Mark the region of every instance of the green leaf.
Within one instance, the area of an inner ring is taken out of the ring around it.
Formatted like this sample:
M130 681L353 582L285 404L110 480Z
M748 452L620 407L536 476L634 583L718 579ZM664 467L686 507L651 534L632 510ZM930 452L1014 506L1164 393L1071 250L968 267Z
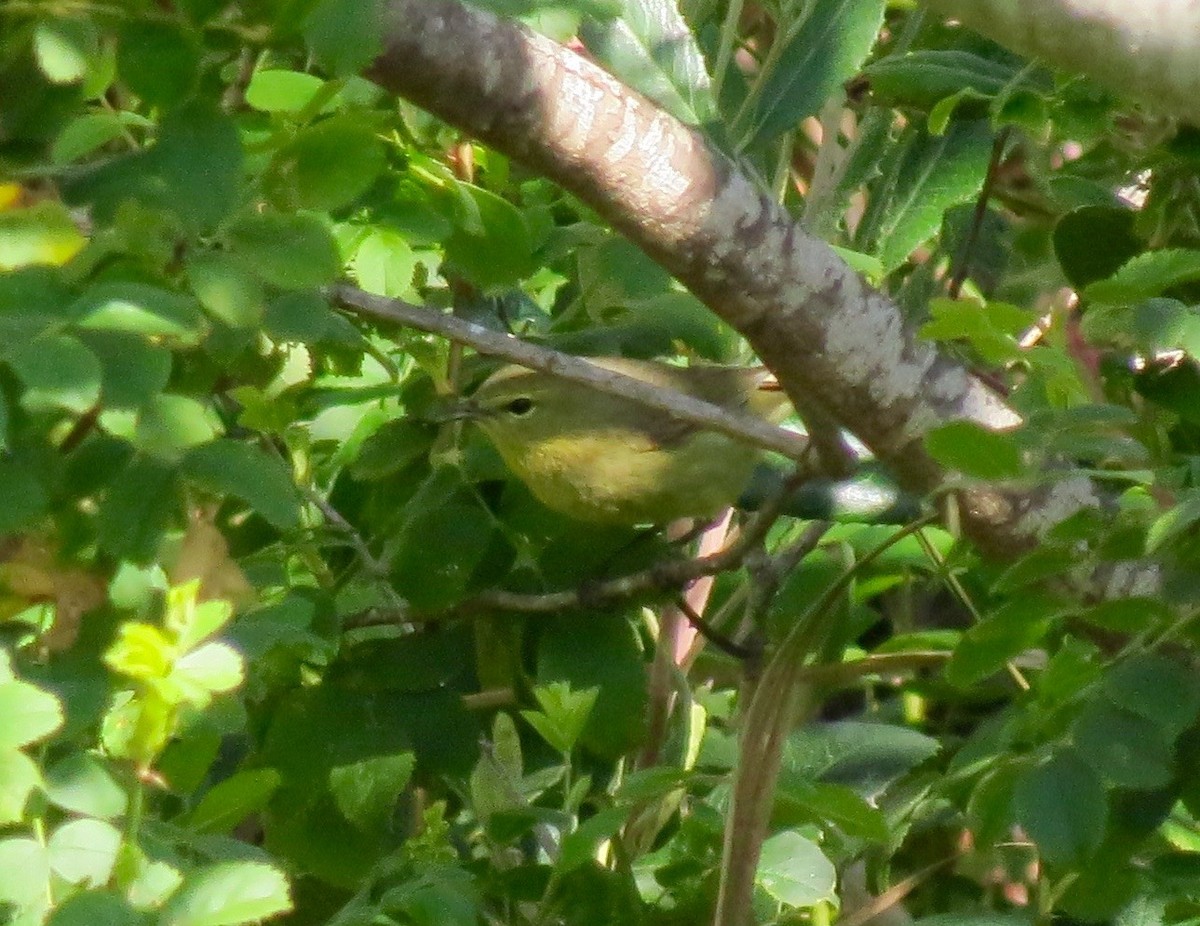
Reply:
M846 835L884 844L888 841L888 824L883 814L850 788L842 785L812 782L790 776L785 785L777 790L775 817L779 818L781 813L794 814L797 822L822 824L831 823ZM787 822L792 823L790 815Z
M563 837L558 858L555 864L555 870L559 876L565 875L594 860L600 845L615 835L630 818L630 809L622 806L610 806L599 811Z
M1151 555L1180 537L1192 527L1200 518L1200 490L1189 490L1179 494L1177 503L1161 515L1151 525L1146 536L1146 552Z
M785 830L770 837L763 843L756 873L756 883L772 897L789 907L809 907L834 898L837 876L834 867L818 845L795 831Z
M47 267L30 267L0 274L0 343L12 345L31 338L63 323L70 314L63 310L72 302L73 295L64 282L61 271Z
M244 665L240 654L230 646L219 642L208 642L180 657L175 664L169 680L179 685L187 697L195 703L202 705L207 703L209 694L229 692L241 685L245 677Z
M254 328L260 324L264 313L265 299L262 287L256 277L228 256L214 253L205 253L192 258L187 265L188 280L201 305L215 318L234 328Z
M282 288L297 289L320 286L333 281L340 269L341 262L333 239L326 227L316 218L306 215L284 215L276 213L263 213L246 217L229 231L229 243L236 257L264 281Z
M105 762L90 753L77 750L55 763L46 773L46 794L51 803L72 813L103 819L115 819L125 813L127 805L126 791L116 780Z
M136 562L147 562L155 556L160 539L175 513L178 503L178 490L173 469L146 456L133 459L110 487L100 506L97 525L99 546L117 559L127 558Z
M89 891L82 893L78 893L64 900L53 912L47 926L141 926L144 921L142 913L135 909L121 897L115 894Z
M534 694L540 707L539 711L521 710L522 717L534 727L548 744L560 754L570 753L575 747L592 712L598 692L597 687L574 691L567 682L554 682L547 685L540 685L534 688Z
M121 832L108 822L85 818L69 821L58 827L50 836L47 848L50 865L54 873L68 883L89 887L99 887L108 883L112 875L122 841Z
M1122 634L1135 634L1145 632L1156 627L1166 626L1174 618L1171 609L1159 599L1146 597L1137 597L1125 599L1111 599L1079 611L1079 618L1100 628Z
M885 0L815 0L807 6L800 22L793 24L783 39L777 38L759 83L752 92L748 106L735 121L736 133L746 141L743 147L756 147L793 128L803 119L818 112L825 101L859 70L875 42L886 5Z
M523 214L513 205L490 191L468 184L459 184L459 190L469 196L478 215L472 218L470 231L466 222L461 222L445 243L446 258L481 290L490 291L511 288L534 271L532 238Z
M296 71L277 69L262 69L254 73L246 89L246 103L254 108L269 113L296 113L304 109L325 84L322 79L314 75Z
M1037 844L1044 858L1052 864L1075 867L1083 863L1099 846L1104 834L1107 817L1107 806L1104 789L1096 773L1073 752L1062 752L1046 762L1020 774L1014 790L1014 810L1017 821Z
M385 423L363 442L351 466L351 471L356 479L373 480L381 479L403 470L418 460L428 457L436 434L435 429L423 422L402 418Z
M1077 209L1064 216L1056 225L1053 235L1053 243L1055 254L1068 280L1075 289L1082 290L1093 282L1111 277L1125 263L1144 249L1144 244L1135 231L1136 212L1126 207L1089 205Z
M581 26L580 37L591 53L603 66L626 84L642 93L677 118L690 125L702 125L713 120L717 112L704 60L689 28L674 0L627 0L617 18L586 18Z
M1189 668L1172 659L1158 653L1137 653L1116 665L1104 678L1103 691L1115 705L1142 717L1173 735L1191 726L1200 711L1200 682Z
M99 360L78 338L63 333L43 336L23 344L8 353L6 360L25 386L25 391L21 397L21 404L32 412L61 409L81 415L97 404L101 391L101 366Z
M470 587L475 570L483 561L497 540L494 516L477 503L464 499L454 499L440 505L419 495L407 508L392 563L392 577L399 591L417 608L437 610L462 599Z
M1107 278L1090 283L1081 294L1089 301L1115 303L1130 303L1160 295L1171 288L1200 279L1200 251L1169 248L1138 253L1122 264L1116 272Z
M277 342L291 342L314 343L326 340L342 340L336 335L344 320L332 308L329 303L316 292L285 292L271 302L267 307L263 322L264 333Z
M33 790L45 787L39 766L24 753L13 747L0 748L0 826L6 827L22 821L25 817L25 809Z
M411 300L418 300L418 295L414 287L415 273L420 261L404 236L389 228L377 228L369 231L361 240L350 263L355 278L362 288L372 293Z
M906 727L874 722L844 721L832 723L811 724L796 731L787 739L780 781L790 790L816 780L844 785L865 799L874 801L896 780L937 753L941 747L937 740Z
M1005 604L967 631L956 648L945 670L946 679L956 687L967 688L981 681L1002 668L1004 664L1040 641L1049 628L1053 619L1063 613L1065 607L1054 599L1028 594Z
M163 338L183 346L192 346L199 342L205 331L204 319L197 302L189 296L159 287L137 282L106 282L90 287L69 310L84 330L121 331L140 335L146 338Z
M43 911L50 895L49 888L50 870L47 850L39 841L29 838L12 837L0 840L0 872L20 872L22 876L0 878L0 905L17 907L17 911L32 914L23 919L11 918L11 922L33 924L42 922L39 912Z
M236 926L262 920L291 909L292 904L286 878L277 868L260 862L238 861L213 864L189 875L177 893L173 895L159 919L160 926Z
M410 751L395 754L366 757L350 763L336 766L330 770L330 789L339 812L358 829L368 832L385 832L391 824L397 802L410 780L415 767L416 757Z
M51 159L54 164L60 166L68 164L89 154L121 136L124 128L120 115L110 112L82 114L68 122L55 140L51 150Z
M599 692L580 741L590 751L607 759L614 759L627 753L641 742L645 729L645 710L648 696L643 651L632 626L623 616L589 612L581 614L563 615L544 623L537 650L537 683L544 686L554 682L564 682L577 692L595 687Z
M128 88L148 105L169 108L179 103L190 94L195 84L200 60L200 49L195 37L176 23L142 18L129 18L121 27L117 61L119 75Z
M360 72L383 52L384 8L382 0L320 0L305 19L303 26L304 37L311 51L330 72L338 76L354 75Z
M65 84L78 82L84 78L99 55L99 41L94 24L84 19L63 19L39 21L34 30L34 49L40 69L52 83Z
M180 108L163 119L157 144L145 155L145 171L160 186L164 203L180 216L191 230L202 233L214 230L233 212L241 193L243 162L241 139L235 124L229 116L204 103L196 103Z
M986 121L955 122L944 135L934 136L914 128L881 166L881 175L872 186L873 196L860 228L858 249L877 254L887 274L905 263L912 251L941 229L946 209L975 197L982 185L991 155L992 133Z
M1149 790L1165 786L1172 779L1173 767L1171 736L1161 727L1147 722L1144 717L1118 708L1104 700L1094 699L1086 704L1072 727L1072 737L1080 756L1104 779L1118 786L1139 790Z
M284 464L256 447L228 439L224 439L201 445L190 451L184 461L183 468L188 477L215 492L233 495L247 503L279 530L292 530L299 526L300 518L299 494Z
M47 510L49 502L48 496L32 464L28 461L15 459L8 455L0 455L0 532L9 533L25 527L41 518Z
M161 459L174 461L190 448L209 442L217 435L218 425L214 414L207 405L191 397L164 393L153 397L142 407L137 415L132 432L122 433L113 415L101 415L101 424L118 436L126 437L139 450Z
M344 115L330 118L304 129L276 153L263 179L264 192L281 211L304 209L332 211L352 203L366 192L386 165L384 148L375 130L361 118Z
M56 696L29 683L15 679L0 682L0 749L19 748L45 739L61 727L64 718L62 705Z
M167 386L172 370L172 354L153 344L137 334L118 331L93 330L81 332L80 339L98 359L102 370L102 404L107 408L139 408L161 393Z
M1022 471L1020 447L1011 434L991 430L971 421L961 420L951 422L928 432L925 438L926 448L933 458L946 467L958 470L971 477L988 480L1016 478Z
M995 96L1011 83L1018 71L1012 64L999 62L962 49L919 49L900 55L889 55L864 67L862 73L869 82L873 98L890 105L910 106L925 111L932 109L939 101L968 89L984 99Z
M974 299L932 299L929 305L930 320L921 329L921 337L944 341L966 340L982 359L989 363L1000 365L1015 360L1023 354L1018 338L1038 321L1034 312L1001 303L984 304Z
M273 769L250 769L235 773L229 778L219 782L205 792L199 803L186 815L186 826L195 832L228 834L249 815L262 811L281 783L280 775Z
M10 271L33 265L61 265L66 263L80 251L86 240L64 207L54 201L45 201L27 208L0 211L0 271Z

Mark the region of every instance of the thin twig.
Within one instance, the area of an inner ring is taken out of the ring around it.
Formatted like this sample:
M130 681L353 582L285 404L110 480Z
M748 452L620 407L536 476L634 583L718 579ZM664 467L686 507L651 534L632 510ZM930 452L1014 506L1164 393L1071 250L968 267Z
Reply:
M976 202L968 232L956 256L954 269L948 284L948 295L954 299L958 298L964 283L969 273L972 253L985 217L1003 158L1004 150L1011 132L1011 126L1006 126L998 132L994 141L987 173Z
M795 433L772 425L749 413L740 414L705 401L599 367L583 359L534 345L428 307L416 306L403 301L374 295L345 284L329 287L329 294L343 306L361 315L433 333L470 346L481 353L501 357L514 363L587 385L668 413L678 418L780 454L800 462L807 462L808 441Z

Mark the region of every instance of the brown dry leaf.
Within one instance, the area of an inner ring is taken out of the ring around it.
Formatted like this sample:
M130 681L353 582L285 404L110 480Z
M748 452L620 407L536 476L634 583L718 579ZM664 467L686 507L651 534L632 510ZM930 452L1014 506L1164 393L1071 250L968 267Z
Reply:
M178 555L169 575L171 586L177 586L193 580L200 580L199 600L223 599L231 602L236 608L254 601L254 589L236 562L230 558L227 541L206 512L194 513L179 549Z
M54 602L55 615L52 627L42 638L41 643L50 652L59 652L70 648L78 637L83 615L102 604L106 597L106 585L100 578L80 568L67 567L57 561L49 543L43 538L27 538L21 539L9 558L0 567L0 586L15 599L24 601L26 606L41 602Z

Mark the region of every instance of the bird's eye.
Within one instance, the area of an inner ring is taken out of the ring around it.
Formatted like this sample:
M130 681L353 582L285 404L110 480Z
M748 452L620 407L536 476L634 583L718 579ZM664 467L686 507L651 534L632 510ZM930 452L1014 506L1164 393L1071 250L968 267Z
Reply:
M522 417L530 413L534 407L534 403L532 399L526 396L520 396L509 401L504 407L507 412L518 417Z

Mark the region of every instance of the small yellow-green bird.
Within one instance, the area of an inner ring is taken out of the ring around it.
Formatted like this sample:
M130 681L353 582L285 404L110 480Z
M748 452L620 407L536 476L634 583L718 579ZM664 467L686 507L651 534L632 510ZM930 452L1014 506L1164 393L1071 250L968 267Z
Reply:
M545 506L579 520L627 524L664 523L681 518L709 518L737 500L761 455L760 449L643 404L549 374L513 365L502 367L485 380L465 405L461 416L477 422L510 468ZM786 416L790 407L767 369L702 365L679 367L660 362L619 358L588 358L598 366L735 411L748 411L776 424Z

